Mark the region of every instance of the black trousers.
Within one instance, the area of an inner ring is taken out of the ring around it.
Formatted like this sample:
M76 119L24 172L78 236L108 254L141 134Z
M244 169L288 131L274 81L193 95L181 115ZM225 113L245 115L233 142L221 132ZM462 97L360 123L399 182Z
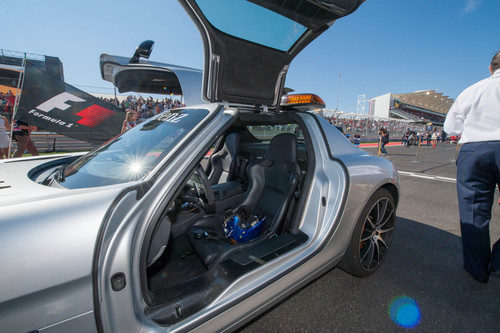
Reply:
M490 246L490 239L489 226L494 198L494 192L497 184L500 184L500 141L491 141L489 142L481 142L467 143L462 146L457 159L457 188L463 251L464 267L476 280L487 282L490 272L500 270L500 240L496 241L491 251Z

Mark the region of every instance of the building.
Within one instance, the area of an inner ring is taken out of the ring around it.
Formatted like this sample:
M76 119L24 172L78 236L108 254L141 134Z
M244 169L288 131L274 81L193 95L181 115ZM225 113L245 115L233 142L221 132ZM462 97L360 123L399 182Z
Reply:
M404 119L417 122L433 123L435 125L443 125L446 115L454 101L453 99L433 90L426 90L410 93L396 94L390 93L370 99L370 115L386 118L395 118Z

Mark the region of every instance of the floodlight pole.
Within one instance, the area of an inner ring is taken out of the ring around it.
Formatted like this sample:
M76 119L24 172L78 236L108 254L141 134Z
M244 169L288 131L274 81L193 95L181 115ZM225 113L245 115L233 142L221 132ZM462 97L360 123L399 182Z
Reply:
M365 114L366 108L366 95L358 95L357 97L357 101L356 114Z
M10 137L9 141L8 154L7 159L10 158L11 154L11 150L13 134L13 127L14 122L21 96L21 92L23 88L25 74L26 58L27 56L25 52L23 57L20 72L18 81L17 85L16 94L13 110L11 120Z

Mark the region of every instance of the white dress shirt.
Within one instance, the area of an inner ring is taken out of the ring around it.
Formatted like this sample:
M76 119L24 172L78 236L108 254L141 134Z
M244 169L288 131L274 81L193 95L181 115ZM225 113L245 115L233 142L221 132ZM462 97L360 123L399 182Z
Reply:
M463 91L458 97L448 112L444 125L444 130L449 134L462 134L459 144L470 142L493 141L500 140L500 69L497 69L490 77L480 81Z

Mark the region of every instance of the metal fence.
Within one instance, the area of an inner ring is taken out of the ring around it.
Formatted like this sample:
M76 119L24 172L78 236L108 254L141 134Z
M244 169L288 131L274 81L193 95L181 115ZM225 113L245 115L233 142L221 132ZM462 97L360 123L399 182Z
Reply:
M29 53L10 50L0 49L0 63L13 66L21 66L22 62L22 59L26 57L26 60L32 65L39 67L44 65L45 57L44 55Z
M413 122L408 120L391 118L382 118L368 115L348 114L337 112L329 112L331 113L324 116L324 117L334 124L341 126L346 134L355 135L357 134L363 137L376 137L377 134L380 128L385 127L392 135L400 137L408 128L417 132L421 131L425 131L425 124Z
M2 77L0 77L0 85L2 85L10 87L16 87L18 82L18 78Z
M248 126L248 130L256 137L260 140L271 140L275 136L282 133L292 133L297 134L299 138L303 137L301 131L298 129L296 124L289 124L285 125L268 125Z
M88 151L94 149L97 145L75 139L58 134L50 132L34 132L30 135L36 147L39 152L65 152ZM12 147L13 145L12 151L14 151L17 147L15 140L12 140Z

